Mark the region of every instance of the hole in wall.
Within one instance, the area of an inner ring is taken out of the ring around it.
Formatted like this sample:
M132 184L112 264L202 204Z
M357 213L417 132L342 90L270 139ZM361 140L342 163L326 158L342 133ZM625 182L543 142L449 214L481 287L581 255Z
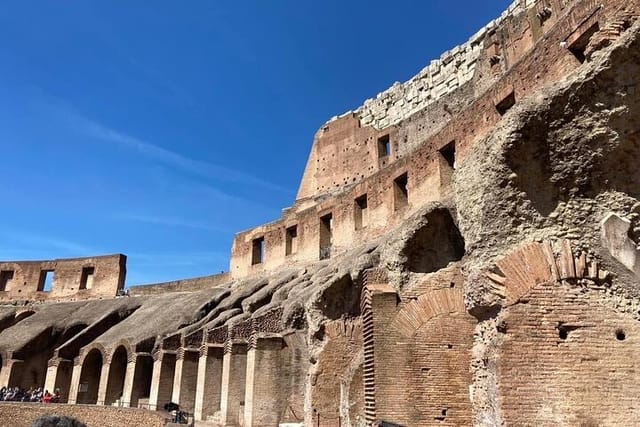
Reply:
M561 327L559 328L558 329L558 335L560 339L565 340L568 338L568 331L565 329Z
M503 99L498 103L495 106L495 107L498 113L502 116L514 106L516 102L515 93L513 90L512 92Z
M624 341L626 339L626 335L624 331L621 329L617 329L615 335L616 335L616 339L620 341Z
M599 24L600 23L596 22L579 36L572 44L568 46L568 50L573 54L580 63L584 63L586 59L585 54L588 45L591 38L594 34L600 30Z

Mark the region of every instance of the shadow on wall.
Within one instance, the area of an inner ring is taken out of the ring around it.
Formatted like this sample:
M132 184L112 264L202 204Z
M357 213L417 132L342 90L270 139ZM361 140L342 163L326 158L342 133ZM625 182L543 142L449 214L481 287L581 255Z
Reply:
M460 260L464 255L465 242L448 209L441 208L431 211L425 215L426 222L407 241L402 251L402 255L406 258L405 268L409 271L417 273L430 273L445 267L451 262Z
M360 301L361 287L358 283L354 283L349 274L345 274L344 276L334 280L322 293L320 304L322 311L327 318L333 320L343 317L345 315L354 317L360 315ZM355 282L361 282L359 279Z
M578 195L593 197L608 191L619 191L635 198L640 198L640 176L637 172L637 160L640 156L640 92L635 89L640 68L640 43L637 39L630 48L612 53L610 68L601 71L589 84L583 84L577 94L570 90L553 99L545 111L527 116L515 139L506 149L504 154L506 163L513 173L511 178L517 190L526 193L533 206L541 215L546 216L556 208L559 200Z
M547 216L556 209L559 199L559 188L552 180L551 159L548 137L549 129L543 118L533 118L528 126L527 138L514 141L512 146L505 151L505 162L513 172L512 176L515 187L526 194L535 210L543 216Z

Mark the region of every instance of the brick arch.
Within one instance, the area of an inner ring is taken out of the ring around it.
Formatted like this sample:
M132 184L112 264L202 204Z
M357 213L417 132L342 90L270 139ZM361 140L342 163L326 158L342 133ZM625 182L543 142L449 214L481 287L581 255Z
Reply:
M492 272L484 273L494 284L499 294L504 295L507 306L515 304L534 287L539 284L551 281L571 281L579 279L590 279L596 281L602 280L609 274L605 271L600 270L597 260L588 260L584 251L578 256L574 256L570 242L566 240L562 240L556 244L557 255L550 241L545 241L541 243L535 242L524 245L496 262Z
M420 296L415 300L409 303L398 313L393 321L392 326L398 333L408 338L412 337L421 326L430 320L440 315L458 313L466 313L462 290L455 288L446 288L429 292Z

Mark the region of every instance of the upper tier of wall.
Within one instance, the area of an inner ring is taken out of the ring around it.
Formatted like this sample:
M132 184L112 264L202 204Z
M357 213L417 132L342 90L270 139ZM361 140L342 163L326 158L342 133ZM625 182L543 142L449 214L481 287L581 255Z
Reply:
M370 126L380 130L396 124L428 106L444 96L454 92L466 83L472 80L476 72L486 36L500 28L503 22L514 18L535 5L538 0L515 0L500 17L488 24L471 37L468 41L442 54L439 59L432 60L429 65L405 83L396 82L393 86L379 94L375 99L368 99L355 112L359 119L362 127Z
M427 137L434 134L457 114L467 108L516 64L577 0L520 0L515 2L498 18L480 30L465 43L446 52L404 84L397 83L360 107L330 120L316 133L314 141L297 195L297 203L308 207L316 198L342 191L346 188L370 176L399 158L404 157ZM417 113L428 111L421 140L404 140L393 135L394 128ZM390 136L389 152L385 153L380 138ZM356 121L346 124L344 118L355 117Z
M523 4L514 4L506 14L469 43L480 46L475 61L473 77L454 91L442 94L417 110L408 105L395 125L382 129L361 125L361 109L329 122L317 132L294 207L285 210L281 219L237 234L233 243L230 266L231 277L237 278L272 270L281 266L316 261L378 238L397 226L427 203L446 200L452 193L452 178L456 164L463 162L469 147L489 134L513 105L568 76L580 67L584 59L579 52L593 34L603 33L625 6L624 2L608 2L603 5L594 0L540 0ZM413 79L408 83L391 89L382 97L388 99L406 94L418 79Z
M22 261L0 262L0 300L68 300L115 297L119 290L124 288L126 272L126 256L122 254L83 258L40 261Z

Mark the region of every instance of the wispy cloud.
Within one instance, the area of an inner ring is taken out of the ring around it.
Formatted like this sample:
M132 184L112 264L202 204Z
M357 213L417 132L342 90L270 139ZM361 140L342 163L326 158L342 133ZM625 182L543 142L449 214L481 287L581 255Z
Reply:
M5 247L0 246L0 254L6 253L11 257L15 257L15 253L29 253L39 257L49 257L53 254L63 253L67 256L82 256L99 253L100 251L86 245L62 238L40 234L35 234L31 232L16 230L1 230L0 235L4 243Z
M139 214L116 214L115 218L119 220L129 221L163 226L188 228L204 230L223 233L230 233L234 231L228 228L221 227L206 223L197 221L193 221L181 218L158 216Z
M110 143L119 145L129 150L136 152L147 159L179 169L183 172L218 181L229 182L262 188L271 191L275 191L286 194L291 194L292 190L252 175L245 172L206 162L195 160L177 152L173 151L97 122L86 117L61 103L57 103L53 105L47 105L64 118L75 130L95 139Z
M138 253L134 252L128 254L128 258L135 260L135 265L138 267L172 266L187 266L200 265L204 263L210 264L214 261L220 262L221 261L226 262L229 254L215 251L205 251L203 252L191 252L187 253L183 252L161 253Z

